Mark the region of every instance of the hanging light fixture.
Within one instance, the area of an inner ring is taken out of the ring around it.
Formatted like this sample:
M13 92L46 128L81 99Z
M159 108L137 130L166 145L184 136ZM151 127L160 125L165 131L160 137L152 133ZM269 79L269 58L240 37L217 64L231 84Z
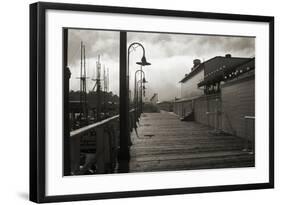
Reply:
M141 62L140 62L135 63L139 65L146 66L151 65L151 63L147 62L146 58L144 55L141 59Z
M147 82L144 76L142 82L144 83L148 83L148 80Z

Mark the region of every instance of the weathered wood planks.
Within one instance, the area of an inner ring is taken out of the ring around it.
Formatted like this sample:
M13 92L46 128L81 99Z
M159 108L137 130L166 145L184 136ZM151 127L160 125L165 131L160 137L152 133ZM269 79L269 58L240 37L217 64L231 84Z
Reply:
M194 122L183 122L174 114L167 112L162 112L160 113L146 113L142 114L139 127L138 128L138 137L134 131L131 136L133 143L131 150L130 172L159 171L183 170L198 169L220 168L241 167L250 167L254 166L254 155L244 151L245 142L243 139L229 135L214 135L211 133L212 129L204 125Z

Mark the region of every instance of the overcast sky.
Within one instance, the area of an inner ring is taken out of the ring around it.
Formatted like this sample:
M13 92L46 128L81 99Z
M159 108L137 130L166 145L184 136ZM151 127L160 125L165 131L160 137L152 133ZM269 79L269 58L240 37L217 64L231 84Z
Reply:
M193 59L199 58L202 62L216 56L223 56L228 53L235 57L254 57L255 53L255 39L246 37L206 36L208 35L191 35L143 33L131 33L127 34L128 46L133 42L137 41L145 47L147 60L153 65L142 67L146 74L147 86L147 97L150 98L154 93L158 93L159 100L169 100L179 96L180 92L180 86L178 82L183 78L186 73L190 72L193 63ZM101 56L101 65L109 69L109 90L119 95L119 32L111 31L81 30L70 29L69 31L68 62L72 75L70 82L70 89L75 90L79 90L79 80L75 77L79 77L80 67L80 44L82 40L86 46L86 62L87 74L90 78L94 78L97 58L99 53ZM134 73L140 67L134 63L139 61L142 56L142 48L136 48L130 55L130 85L133 87ZM92 89L95 82L89 79L87 82L87 90Z

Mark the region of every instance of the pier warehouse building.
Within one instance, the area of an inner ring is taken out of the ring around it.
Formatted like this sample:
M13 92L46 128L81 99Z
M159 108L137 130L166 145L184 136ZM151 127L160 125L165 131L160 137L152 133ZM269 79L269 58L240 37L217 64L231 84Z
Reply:
M233 57L229 54L222 56L217 56L203 62L199 60L194 60L194 65L190 72L183 77L180 81L181 85L181 98L174 101L174 112L183 120L192 120L212 127L218 131L227 133L247 139L251 142L254 138L255 112L255 58L247 58Z

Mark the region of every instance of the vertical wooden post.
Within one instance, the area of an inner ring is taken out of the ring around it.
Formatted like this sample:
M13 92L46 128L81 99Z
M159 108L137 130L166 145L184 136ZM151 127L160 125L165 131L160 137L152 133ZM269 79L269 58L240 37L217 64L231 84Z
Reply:
M70 151L71 149L70 155L71 171L71 173L75 175L79 170L80 168L80 136L76 136L78 137L72 137L70 140Z
M118 155L118 159L123 160L128 160L130 159L129 148L129 140L130 134L128 125L129 123L129 98L128 94L129 90L129 74L127 68L127 33L122 31L123 32L120 32L120 81L120 146Z
M64 96L63 100L64 120L64 141L63 145L64 145L63 151L64 149L63 158L64 158L63 165L63 173L65 176L70 175L71 166L70 165L70 130L69 109L69 80L71 76L71 72L67 66L68 57L67 59L68 53L67 54L68 42L68 30L64 28L63 33L63 78L64 76L63 83L63 90Z
M103 134L104 131L102 126L99 126L96 130L96 146L97 146L96 150L97 166L97 173L104 173L105 171L105 165L104 150L104 146L105 148Z
M100 126L96 128L97 145L97 149L96 153L97 161L97 173L106 173L110 171L111 163L110 157L111 153L110 139L110 135L105 131L106 127L104 126Z
M111 149L110 136L109 132L104 129L107 129L105 125L103 132L103 136L104 150L103 155L105 170L106 173L110 172L111 164L110 156L111 154Z
M118 137L117 130L119 130L119 124L117 120L113 120L115 121L112 124L112 158L113 166L115 169L116 161L117 161L118 147L119 147L118 142L119 141L117 137Z

